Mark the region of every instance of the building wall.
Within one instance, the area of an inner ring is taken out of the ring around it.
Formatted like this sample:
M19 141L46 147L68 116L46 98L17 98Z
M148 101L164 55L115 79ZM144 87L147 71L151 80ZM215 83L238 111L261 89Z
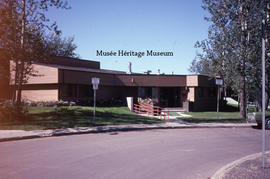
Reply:
M202 75L187 75L186 78L186 86L191 87L203 86L204 87L215 87L215 78L210 77Z
M89 86L84 85L87 89L81 90L80 89L83 85L72 84L66 84L60 86L60 92L59 97L61 100L68 101L72 101L91 102L93 99L93 93L92 85L87 85ZM109 86L105 86L99 85L99 87L96 93L97 100L104 101L108 101L114 99L124 99L127 97L137 97L138 92L136 87L127 87ZM80 94L83 92L85 94Z
M27 101L36 101L34 102L41 101L57 101L59 100L58 96L59 94L59 90L58 92L59 87L58 84L30 84L26 85L23 85L22 88L22 100Z
M112 98L116 99L120 97L121 95L121 89L117 88L119 87L105 86L99 86L99 89L97 91L97 99L100 100L111 100Z
M192 111L211 111L216 109L216 96L215 89L216 91L215 79L207 76L201 75L189 75L191 76L187 76L187 86L189 90L188 89L187 99L189 102L189 109Z
M79 67L95 69L100 69L100 62L87 60L78 59L69 57L51 57L51 58L46 60L44 63L51 64L67 66L75 67Z
M70 70L66 70L60 69L59 72L59 83L62 84L66 83L67 84L80 84L91 85L91 78L95 77L100 78L100 85L109 86L115 86L119 85L116 82L115 75L113 74L100 73L88 72L78 71Z
M73 84L77 83L82 84L91 84L91 78L94 77L100 78L100 85L109 86L154 86L159 87L157 86L168 87L178 87L176 86L182 87L186 85L186 78L185 76L171 75L141 75L117 74L99 73L70 70L61 70L63 69L59 70L59 82L62 83L68 83Z
M132 97L136 98L138 95L138 88L136 87L124 87L106 86L100 86L98 90L97 91L97 99L107 100L116 99L123 99L127 97Z
M212 87L196 87L195 90L195 99L192 105L192 111L212 111L216 110L216 98L215 87L213 92ZM203 90L203 96L201 92L201 91Z
M192 102L193 111L200 111L212 109L216 104L216 93L213 97L209 95L210 88L215 87L214 79L201 75L156 75L134 74L128 74L106 73L99 70L100 66L99 62L71 59L60 58L54 62L50 62L53 64L63 65L75 67L84 67L94 69L98 72L80 71L77 69L63 69L46 65L36 64L33 65L34 69L38 72L38 76L31 76L28 81L28 85L23 86L23 99L35 101L55 101L60 99L76 101L82 99L90 100L94 97L92 95L83 97L79 95L80 87L88 85L88 87L92 87L91 82L91 77L96 77L100 78L100 83L99 88L97 91L97 100L108 100L127 97L131 96L136 98L138 95L138 88L141 87L166 88L180 88L179 93L182 102L188 101ZM62 86L70 86L72 91L72 97L62 97ZM199 95L202 88L205 94L203 96ZM90 89L88 93L91 93Z
M207 87L216 87L215 80L215 78L201 75L198 75L198 86Z
M35 74L35 76L28 76L27 83L22 86L22 100L27 101L58 101L58 69L56 68L37 64L33 64L32 67ZM14 84L14 75L15 75L14 71L11 71L11 76L10 80L11 88L15 86L11 85ZM15 64L10 64L12 69L12 65L14 65Z
M36 71L36 75L38 76L29 76L29 78L27 82L29 84L45 84L58 83L58 69L53 67L43 66L45 65L32 64L34 71Z
M139 86L144 87L142 86L149 87L182 87L186 86L186 76L178 75L138 75L134 74L128 75L123 75L121 74L116 76L117 84L125 86Z
M195 101L195 87L189 87L189 90L187 96L187 100L193 102Z
M193 112L198 111L196 112L201 111L215 111L216 109L216 99L214 98L209 98L207 99L197 99L194 103L192 111L195 111Z
M187 87L192 86L190 87L198 86L198 76L196 75L189 75L191 76L186 76L186 86L189 86Z
M32 64L33 72L34 75L28 75L27 78L27 84L47 84L58 83L58 68L45 66L45 65L36 64ZM13 85L14 83L15 75L15 71L11 69L13 69L15 64L13 63L9 64L11 65L10 81L10 85Z
M58 89L50 89L48 90L22 90L22 99L25 101L36 101L34 102L41 101L58 101Z

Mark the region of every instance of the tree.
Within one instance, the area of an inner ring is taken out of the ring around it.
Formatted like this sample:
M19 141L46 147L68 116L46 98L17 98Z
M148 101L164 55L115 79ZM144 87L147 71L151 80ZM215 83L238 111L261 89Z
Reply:
M22 85L27 82L29 75L36 75L36 72L32 68L32 63L35 61L42 61L47 59L53 54L48 51L53 49L48 46L49 42L45 32L49 31L58 35L61 33L58 28L55 22L51 23L51 21L46 17L46 13L50 7L69 9L66 2L62 0L0 0L0 66L0 80L5 79L3 80L11 79L13 85L12 92L12 100L16 110L16 118L17 120L22 109L21 102ZM68 43L68 48L64 47L68 52L66 55L76 55L70 52L76 48L72 43L74 39L67 39L67 41L62 43ZM10 69L14 74L14 78L10 78ZM2 88L1 89L1 95L2 93Z
M78 58L79 56L79 55L75 53L75 51L77 47L74 43L74 37L63 38L62 39L61 34L56 34L52 33L48 35L47 34L45 41L46 48L48 52L51 56L56 56L73 57Z
M46 11L51 7L61 8L68 9L67 3L61 0L0 0L0 24L1 22L0 31L0 42L1 64L4 68L9 69L10 62L14 62L13 69L15 73L13 84L14 84L13 101L16 102L17 106L21 106L21 95L22 85L25 81L27 79L27 75L31 75L33 71L31 65L33 61L46 59L49 55L47 52L45 42L45 32L49 30L55 32L53 33L59 34L60 32L57 27L56 23L51 23L49 19L46 16ZM5 75L4 73L1 74Z
M230 86L236 91L238 92L240 99L240 113L242 117L246 117L247 101L248 97L255 94L259 91L258 85L261 79L260 57L261 47L260 24L265 15L263 10L266 6L263 1L245 0L230 1L226 0L202 0L203 3L202 7L209 12L210 16L205 18L206 20L211 22L208 33L208 39L201 42L197 42L196 47L202 48L202 53L196 56L198 61L192 63L192 67L190 70L196 71L198 64L206 62L211 65L210 71L208 66L202 66L205 70L201 69L197 71L207 71L212 76L218 75L224 79L225 88Z
M211 61L210 61L206 59L202 59L199 57L195 57L192 62L189 69L190 72L197 74L209 75L209 77L212 73L211 72Z

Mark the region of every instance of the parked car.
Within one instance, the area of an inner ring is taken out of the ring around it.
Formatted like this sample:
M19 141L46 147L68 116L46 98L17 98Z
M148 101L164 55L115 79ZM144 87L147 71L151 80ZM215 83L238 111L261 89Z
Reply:
M262 113L260 112L252 112L254 113L249 113L248 116L247 120L248 122L252 122L256 121L258 126L261 127L262 127ZM265 127L266 129L270 129L270 112L266 112L265 115Z

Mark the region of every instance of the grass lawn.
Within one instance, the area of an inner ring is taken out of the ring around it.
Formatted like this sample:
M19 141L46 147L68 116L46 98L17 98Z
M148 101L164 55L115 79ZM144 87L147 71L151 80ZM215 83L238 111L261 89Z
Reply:
M228 110L226 111L236 111L234 112L239 111L239 107L238 109L239 106L235 104L227 104L227 108ZM256 106L254 105L248 105L248 113L255 112L256 112Z
M73 106L68 107L28 107L28 112L24 118L18 121L4 119L0 119L0 129L27 130L39 130L48 129L71 128L75 127L98 126L110 125L133 124L151 124L162 123L164 122L156 118L144 117L131 112L129 110L127 107L100 107L96 108L96 122L97 123L93 124L93 107Z
M241 118L240 115L239 111L237 112L219 112L219 119L217 119L217 113L215 112L185 112L184 114L190 115L193 117L179 117L181 120L192 123L213 123L217 122L218 123L244 123L246 122L245 119Z

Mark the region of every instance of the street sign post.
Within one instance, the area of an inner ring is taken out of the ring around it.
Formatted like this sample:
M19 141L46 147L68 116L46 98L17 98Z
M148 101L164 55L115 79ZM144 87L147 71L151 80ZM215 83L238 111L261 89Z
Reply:
M96 91L98 88L99 82L100 84L100 79L95 77L93 79L92 77L92 82L94 93L94 103L93 118L93 122L95 125L96 111Z
M262 20L262 168L265 168L265 22L266 21Z
M219 97L220 91L220 86L224 85L223 84L223 80L219 77L216 77L216 84L218 88L217 91L217 119L219 119L219 101L220 95Z

